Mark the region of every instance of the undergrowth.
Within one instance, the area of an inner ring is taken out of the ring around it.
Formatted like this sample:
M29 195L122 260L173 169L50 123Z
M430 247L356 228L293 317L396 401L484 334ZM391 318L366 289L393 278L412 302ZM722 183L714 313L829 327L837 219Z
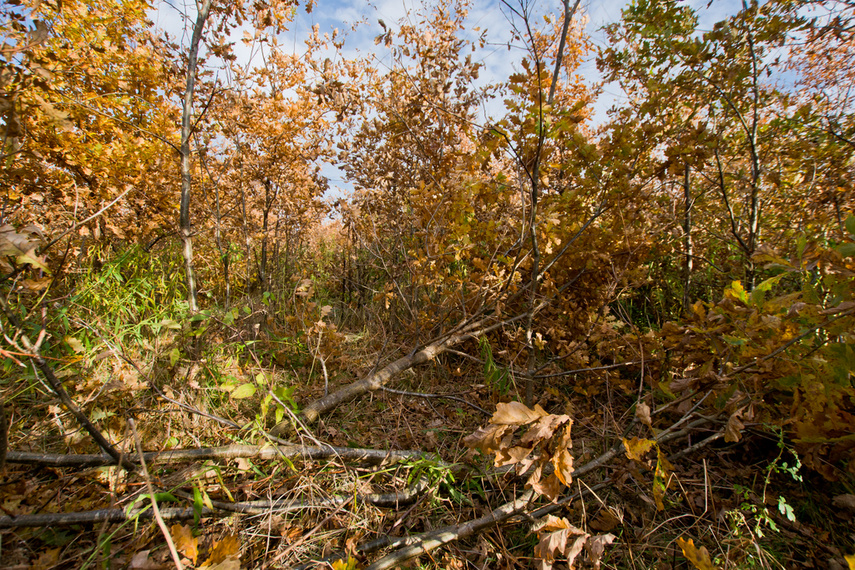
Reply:
M182 550L185 562L200 564L229 536L239 536L241 567L284 567L337 554L362 561L355 546L382 536L405 536L466 522L513 498L523 486L520 478L491 474L492 460L471 452L460 442L485 423L497 404L522 399L513 367L498 361L502 341L484 339L470 349L475 358L451 352L401 376L397 385L404 393L381 390L340 406L310 431L298 420L301 406L397 357L407 345L393 346L379 320L369 319L348 330L338 330L342 320L355 323L328 283L311 275L296 276L278 292L233 299L228 310L213 304L189 316L181 285L180 260L175 251L154 253L132 247L87 268L52 293L59 308L44 320L51 337L43 352L85 413L124 454L136 453L130 419L135 417L145 450L282 443L273 436L276 426L287 425L283 436L293 443L388 450L415 449L432 455L391 465L357 466L333 457L319 460L242 458L150 467L161 507L188 506L198 512L211 505L275 497L282 502L350 498L326 507L263 511L247 516L197 518L175 524L190 530L183 545L196 544L197 555ZM613 534L616 541L601 555L600 567L619 569L700 568L739 569L816 568L843 561L853 546L848 508L833 501L855 492L855 479L847 474L830 484L805 468L796 449L779 426L746 425L745 437L737 442L715 441L687 455L681 453L691 442L664 443L660 452L671 458L659 509L656 487L659 465L648 456L629 462L624 456L570 485L568 492L583 494L554 512L591 536ZM142 551L150 563L167 564L168 554L160 531L149 520L2 531L3 558L10 564L65 568L132 567ZM573 417L573 453L577 467L593 460L623 438L650 434L614 411L634 408L638 370L629 368L579 377L570 385L558 375L545 381L536 403L548 412ZM139 479L110 466L86 470L10 467L0 489L0 504L7 513L84 511L96 508L145 506L150 499ZM10 450L45 452L98 452L34 370L5 360L2 387L12 424ZM539 536L528 519L517 516L501 527L460 540L410 565L414 568L535 568ZM356 500L356 496L402 492L422 480L426 491L412 504L379 507ZM412 393L449 394L458 399L415 397ZM578 558L576 568L592 564Z

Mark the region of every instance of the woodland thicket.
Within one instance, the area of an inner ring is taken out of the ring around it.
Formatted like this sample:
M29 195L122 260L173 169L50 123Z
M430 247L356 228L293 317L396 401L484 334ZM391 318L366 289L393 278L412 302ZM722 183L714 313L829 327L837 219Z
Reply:
M376 32L374 54L350 51L346 32L313 28L299 47L282 39L300 11L331 10L323 0L198 0L181 38L156 29L150 0L7 0L0 8L0 194L0 317L2 365L0 431L0 556L4 567L392 568L407 564L435 568L855 568L855 286L855 127L852 88L855 71L855 4L850 0L754 0L702 27L691 5L673 0L633 0L605 31L607 43L598 49L585 34L581 2L501 1L511 30L498 47L519 61L510 77L483 80L483 55L496 41L467 18L476 0L440 0L412 10L402 21L358 24ZM590 118L601 88L578 73L582 63L594 60L611 89L625 93L600 125ZM338 167L352 189L332 200L325 168Z

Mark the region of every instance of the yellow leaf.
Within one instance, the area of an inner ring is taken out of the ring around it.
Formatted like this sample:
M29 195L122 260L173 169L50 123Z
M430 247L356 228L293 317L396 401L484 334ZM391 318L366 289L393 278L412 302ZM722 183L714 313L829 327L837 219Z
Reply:
M709 553L705 547L696 548L692 539L685 540L681 538L677 538L677 543L687 560L698 570L716 570L716 568L712 563Z
M170 529L170 533L177 549L186 557L192 561L195 566L198 555L198 538L192 536L192 531L189 526L185 525L174 524Z
M855 555L846 555L845 558L846 561L850 570L855 570Z
M642 456L655 446L655 440L644 439L640 439L634 436L631 440L623 439L624 446L626 450L627 457L631 460L642 461Z
M332 563L332 568L335 570L356 570L357 566L357 562L354 558L349 556L347 561L342 560L338 560Z
M234 536L227 536L215 543L208 559L200 565L200 568L207 568L210 570L225 570L228 568L240 569L239 563L240 541L238 537Z

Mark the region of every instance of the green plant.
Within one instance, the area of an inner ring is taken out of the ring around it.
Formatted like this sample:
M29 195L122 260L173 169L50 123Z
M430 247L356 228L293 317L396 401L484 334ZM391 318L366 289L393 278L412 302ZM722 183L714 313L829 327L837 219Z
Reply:
M479 342L482 358L484 361L484 375L488 385L498 394L505 397L511 390L513 383L507 368L496 364L493 358L492 347L489 341L485 338L481 338Z
M739 507L726 513L732 536L737 539L748 539L755 545L754 550L747 549L740 565L747 568L768 567L768 561L777 559L768 549L760 547L759 540L766 538L768 532L779 534L780 530L769 507L768 493L773 474L787 474L793 481L802 482L802 477L800 473L801 462L795 450L786 444L783 431L779 428L770 428L777 436L778 454L765 469L762 495L758 498L749 488L739 485L734 485L734 490L740 501ZM796 521L794 510L782 493L778 495L777 502L777 509L781 516L792 522ZM788 455L792 456L792 462L783 460Z

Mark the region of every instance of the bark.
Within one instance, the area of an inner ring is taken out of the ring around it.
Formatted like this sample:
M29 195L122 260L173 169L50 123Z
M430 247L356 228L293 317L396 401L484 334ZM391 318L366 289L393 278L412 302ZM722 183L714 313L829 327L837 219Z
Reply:
M190 142L192 134L192 114L193 98L195 87L198 53L203 30L210 11L212 0L205 0L200 7L194 27L188 58L188 63L182 117L180 155L181 159L181 189L179 226L183 245L182 251L185 264L185 275L188 292L188 302L191 313L195 313L198 309L196 280L193 262L192 230L190 216L190 200L192 183Z
M688 312L691 303L690 292L691 280L693 268L693 251L692 228L692 220L691 216L692 204L690 182L690 176L691 168L688 162L685 167L683 187L684 193L684 210L683 229L684 251L683 284L683 294L682 307L684 313Z

